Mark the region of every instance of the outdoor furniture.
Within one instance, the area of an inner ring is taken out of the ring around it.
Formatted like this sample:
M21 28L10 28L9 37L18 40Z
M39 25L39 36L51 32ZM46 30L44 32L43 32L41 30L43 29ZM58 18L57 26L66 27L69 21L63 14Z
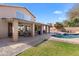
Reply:
M38 34L41 35L41 31L38 31Z
M31 32L29 31L24 31L24 32L20 30L19 32L19 36L22 36L27 37L32 36Z

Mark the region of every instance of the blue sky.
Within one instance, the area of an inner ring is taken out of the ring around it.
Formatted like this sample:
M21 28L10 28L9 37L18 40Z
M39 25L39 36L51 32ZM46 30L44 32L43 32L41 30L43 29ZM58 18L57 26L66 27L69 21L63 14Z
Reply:
M69 3L71 4L65 3L12 3L7 5L12 5L23 6L29 9L36 17L36 21L44 23L50 23L61 22L67 18L66 15L68 11L68 10L72 8L74 4Z

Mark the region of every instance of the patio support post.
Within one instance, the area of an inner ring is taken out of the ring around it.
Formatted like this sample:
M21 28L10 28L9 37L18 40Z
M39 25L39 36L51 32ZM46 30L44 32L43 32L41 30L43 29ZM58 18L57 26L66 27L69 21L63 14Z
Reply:
M46 24L46 33L50 32L49 31L49 28Z
M48 31L50 34L50 26L48 26Z
M32 37L36 36L35 35L35 23L33 23L32 26Z
M49 30L48 26L47 25L47 34Z
M45 26L41 25L41 34L43 34L43 31L44 27Z
M13 23L12 31L13 33L13 41L17 41L18 39L18 20L14 20Z
M47 34L47 24L45 27L45 28Z

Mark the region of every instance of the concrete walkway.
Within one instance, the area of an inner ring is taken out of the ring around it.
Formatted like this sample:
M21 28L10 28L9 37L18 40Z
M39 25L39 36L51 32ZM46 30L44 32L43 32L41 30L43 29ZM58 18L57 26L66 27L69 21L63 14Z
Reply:
M12 56L17 55L17 54L22 52L27 49L34 46L35 45L41 42L46 38L48 38L48 35L44 34L46 35L37 36L33 37L20 37L18 42L14 42L10 41L13 39L9 38L5 39L0 39L0 56Z

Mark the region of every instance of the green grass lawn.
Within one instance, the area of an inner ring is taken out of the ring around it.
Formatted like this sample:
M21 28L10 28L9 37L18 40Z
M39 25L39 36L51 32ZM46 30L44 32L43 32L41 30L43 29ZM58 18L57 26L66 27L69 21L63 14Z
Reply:
M49 40L51 41L47 41L35 47L30 48L23 52L24 53L19 54L19 56L79 56L79 45L77 44L72 44L60 42Z

